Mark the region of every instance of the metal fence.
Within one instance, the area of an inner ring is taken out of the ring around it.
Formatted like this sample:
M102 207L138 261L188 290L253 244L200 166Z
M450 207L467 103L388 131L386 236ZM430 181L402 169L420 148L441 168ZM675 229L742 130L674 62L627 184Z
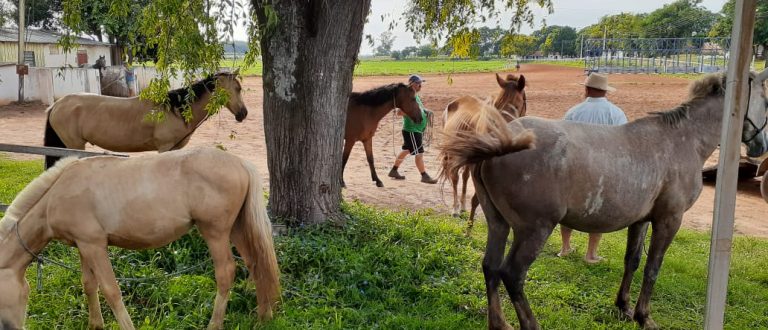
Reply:
M730 46L730 38L615 38L611 39L586 39L581 43L580 52L584 59L586 71L606 73L704 73L722 71L726 69Z

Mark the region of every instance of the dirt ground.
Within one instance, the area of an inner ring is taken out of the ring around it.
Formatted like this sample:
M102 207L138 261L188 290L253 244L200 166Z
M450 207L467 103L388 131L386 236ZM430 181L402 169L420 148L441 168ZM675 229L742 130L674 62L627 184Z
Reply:
M404 181L389 180L386 176L401 145L400 120L390 115L381 121L374 143L377 172L386 186L378 189L371 180L362 145L358 144L353 151L345 173L345 179L348 187L344 192L345 198L396 209L412 209L433 208L442 212L448 212L451 204L450 186L421 184L412 159L407 159L400 171L408 178ZM190 145L207 145L222 144L229 150L254 162L267 180L266 149L264 139L262 108L262 84L259 76L244 79L245 99L249 109L249 117L242 123L236 123L233 117L226 109L200 127L192 137ZM528 115L559 119L568 108L582 101L583 89L579 84L585 78L581 69L532 64L523 66L519 73L527 77ZM610 83L618 89L608 97L625 111L630 121L644 116L647 112L670 109L685 99L689 81L684 79L635 74L621 75L610 75ZM485 97L496 93L499 89L492 73L478 74L424 75L425 83L421 93L425 106L436 112L436 127L442 126L442 110L452 98L467 94ZM0 143L41 145L45 120L43 104L0 106ZM768 206L759 195L759 178L740 182L736 208L736 233L743 235L768 237ZM707 184L695 205L684 215L684 227L707 231L711 225L714 200L714 185ZM358 77L354 81L354 91L362 91L392 82L405 81L407 77L390 77ZM425 157L429 174L436 175L439 165L436 155L437 136L432 141ZM11 155L17 158L30 156ZM88 150L100 150L93 146Z

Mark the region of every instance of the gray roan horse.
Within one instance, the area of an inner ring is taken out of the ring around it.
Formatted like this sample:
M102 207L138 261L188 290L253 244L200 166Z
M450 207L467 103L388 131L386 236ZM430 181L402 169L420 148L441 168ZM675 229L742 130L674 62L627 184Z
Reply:
M225 73L221 72L208 77L189 86L168 92L168 104L156 104L136 97L122 98L83 93L67 95L50 106L47 111L47 120L44 141L45 146L70 148L83 150L87 142L110 151L123 152L136 152L156 150L160 152L179 149L185 146L194 132L208 117L207 106L215 89L220 88L228 93L228 102L225 106L234 114L238 123L247 117L247 109L241 97L242 88L237 78L237 73ZM164 121L146 120L147 115L161 107L167 107L172 115L166 116ZM183 110L189 104L193 118L187 121L182 114ZM57 161L58 157L46 156L46 168L50 167Z
M599 126L582 123L525 117L507 124L498 111L489 107L471 119L456 117L451 127L473 127L474 130L445 135L442 153L450 159L443 169L442 178L454 174L465 165L475 164L472 177L488 226L487 246L482 265L486 283L488 303L488 324L490 329L509 329L502 312L498 289L500 281L505 285L515 309L522 329L540 329L523 290L527 272L555 227L559 223L583 232L606 233L629 227L623 278L615 303L623 315L634 319L644 328L657 328L649 315L651 294L665 253L681 224L683 214L697 200L702 188L701 167L720 142L725 84L723 75L710 75L692 83L687 101L669 111L655 113L622 126ZM752 156L764 153L767 147L764 127L766 108L762 83L766 76L762 73L752 84L750 96L753 101L746 117L742 138ZM652 224L652 232L640 295L634 310L630 307L629 291L634 273L639 266L648 223ZM502 260L510 228L514 235L507 257ZM535 133L535 149L525 149L531 145Z

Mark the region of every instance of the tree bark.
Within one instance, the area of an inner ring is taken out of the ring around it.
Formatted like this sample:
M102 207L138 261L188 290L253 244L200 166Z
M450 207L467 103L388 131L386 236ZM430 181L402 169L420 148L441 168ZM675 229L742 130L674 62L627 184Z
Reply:
M274 0L266 7L262 0L251 0L260 24L264 98L263 105L265 134L270 182L269 209L272 217L286 219L292 224L318 224L339 215L341 199L341 168L343 137L348 98L352 85L352 74L361 42L364 23L370 8L370 0ZM267 19L272 11L277 17L276 25Z

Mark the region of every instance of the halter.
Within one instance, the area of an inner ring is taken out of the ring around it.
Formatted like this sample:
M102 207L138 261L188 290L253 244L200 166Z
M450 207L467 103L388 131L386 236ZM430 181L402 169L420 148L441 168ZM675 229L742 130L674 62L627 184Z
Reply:
M751 142L753 140L761 133L762 133L768 124L768 116L766 116L764 123L759 127L747 116L744 120L751 125L756 131L749 139L742 141L745 143Z
M756 130L754 134L750 138L746 140L742 140L743 143L748 143L755 139L759 135L763 132L768 124L768 116L766 116L763 124L759 128L749 117L749 107L745 116L744 121L748 123ZM751 102L751 92L752 78L749 79L750 92L748 96L748 106Z

